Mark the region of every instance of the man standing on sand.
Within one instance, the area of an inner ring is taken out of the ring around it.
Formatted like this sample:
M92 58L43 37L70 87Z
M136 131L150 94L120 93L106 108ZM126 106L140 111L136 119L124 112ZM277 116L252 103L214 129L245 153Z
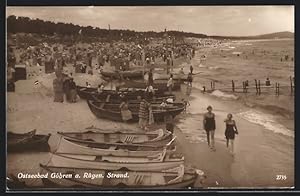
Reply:
M210 148L214 151L216 151L214 143L214 135L216 127L215 119L215 115L216 114L212 113L212 107L210 106L207 107L208 112L204 114L203 125L204 128L206 132L207 136L207 141Z
M64 94L63 85L63 81L61 77L58 77L53 80L54 98L54 102L62 102L60 103L64 102Z
M173 83L173 74L171 74L169 79L167 83L167 87L170 95L171 93L172 95L172 89L174 84Z

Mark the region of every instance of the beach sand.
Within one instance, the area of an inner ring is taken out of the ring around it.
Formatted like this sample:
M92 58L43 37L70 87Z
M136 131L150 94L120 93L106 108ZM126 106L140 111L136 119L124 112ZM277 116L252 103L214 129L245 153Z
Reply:
M205 188L257 188L290 187L294 186L294 117L277 117L280 115L272 113L273 109L265 111L261 108L249 105L254 98L248 100L247 104L228 93L228 98L208 94L201 94L202 80L207 82L205 75L212 74L211 77L225 80L231 74L239 78L245 77L236 73L228 73L224 75L211 69L204 69L205 74L194 80L192 93L189 99L191 106L189 106L186 113L179 115L176 119L176 126L175 133L177 137L177 151L185 156L185 163L204 171L207 177ZM7 131L24 133L37 128L37 134L52 134L49 143L54 146L58 140L55 136L56 131L80 131L92 125L107 129L116 129L121 128L139 131L137 124L125 124L102 119L97 119L90 111L85 100L79 100L76 104L66 103L53 103L52 81L55 74L49 74L26 80L16 82L16 92L7 94ZM50 159L50 153L20 153L16 154L10 153L7 157L7 173L17 174L19 172L35 173L39 171L39 163L47 164ZM216 117L217 127L215 135L216 145L216 152L212 152L207 146L205 132L202 128L202 119L208 105L212 105ZM231 156L226 146L224 133L225 127L224 119L228 113L232 113L240 131L235 140L235 157ZM74 79L77 84L84 85L87 80L94 86L102 81L99 75L75 74ZM269 99L273 99L270 105L276 105L276 98L269 98L264 97L262 101L265 106ZM35 180L28 180L29 185L38 185L42 182ZM286 175L286 180L276 180L276 175ZM278 104L288 102L285 96ZM184 95L177 93L177 100L181 99ZM40 85L33 85L36 79L40 81ZM292 104L288 106L289 111L293 113ZM196 60L202 52L197 52ZM185 93L185 84L181 91ZM163 124L156 127L164 127Z
M196 168L203 170L207 177L205 184L206 188L235 187L288 187L293 186L294 160L293 158L294 146L291 138L270 132L263 127L245 120L235 115L241 108L238 104L233 106L230 101L222 101L205 94L196 91L198 89L193 89L191 105L188 109L187 114L180 115L177 119L177 127L175 131L177 138L177 145L178 153L182 153L185 157L185 163ZM20 92L8 93L8 106L11 110L8 114L8 131L22 133L27 132L33 129L37 129L37 133L42 134L52 133L49 143L55 145L58 140L54 134L58 131L80 131L92 125L103 128L111 129L120 128L131 129L139 131L136 124L125 124L96 118L90 111L85 100L79 100L76 104L66 103L54 103L51 95L43 97L43 93L44 87L35 88L35 93L26 93ZM39 163L46 164L51 158L49 153L25 153L21 154L8 154L7 167L8 173L12 173L16 175L19 172L24 172L35 173L39 171ZM189 131L200 132L205 139L202 127L202 116L205 109L208 104L212 105L216 114L217 127L216 134L216 147L217 151L213 152L209 149L205 140L194 142L188 137L190 135ZM232 111L237 122L240 132L236 139L235 148L236 152L235 157L232 157L225 145L224 134L224 125L223 121L228 111ZM16 89L25 88L26 82L31 85L30 81L18 81L16 84ZM287 181L276 181L275 179L277 174L283 174L288 176ZM38 185L42 182L35 180L28 180L27 183L33 185ZM188 119L196 119L193 123Z

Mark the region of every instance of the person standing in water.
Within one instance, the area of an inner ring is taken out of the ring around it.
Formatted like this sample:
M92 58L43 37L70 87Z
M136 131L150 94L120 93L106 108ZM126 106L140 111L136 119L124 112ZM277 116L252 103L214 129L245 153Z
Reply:
M226 124L225 135L226 139L226 143L227 149L229 146L229 142L230 144L230 152L233 156L234 154L234 144L235 134L239 134L238 133L237 127L235 121L231 118L233 117L232 114L228 114L226 119L224 121Z
M207 108L208 112L204 114L203 125L204 128L206 132L207 136L207 141L210 148L214 151L216 151L215 147L214 136L215 131L216 127L215 119L215 115L216 114L212 113L212 106L208 106Z

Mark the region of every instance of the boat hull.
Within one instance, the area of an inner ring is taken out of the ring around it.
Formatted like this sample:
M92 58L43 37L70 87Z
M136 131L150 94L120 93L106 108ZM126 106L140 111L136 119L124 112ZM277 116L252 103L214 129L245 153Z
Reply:
M143 87L143 89L134 89L136 90L130 89L121 89L118 94L118 92L114 90L105 90L101 93L98 93L96 88L89 88L78 86L77 87L77 93L81 99L89 99L93 100L96 98L100 100L106 100L108 96L110 96L109 100L111 100L108 102L120 102L121 100L120 93L122 93L128 100L137 101L137 97L139 96L141 97L145 95L145 91ZM163 98L170 97L175 98L175 96L161 91L155 90L155 96L157 100L162 100Z
M7 151L10 152L15 152L34 151L43 151L41 152L49 151L50 148L48 144L48 140L51 134L47 135L42 135L36 134L36 130L30 132L23 134L12 133L8 133L7 138Z
M162 171L155 172L143 171L138 172L125 170L112 171L97 169L80 168L68 167L49 167L40 165L41 169L41 173L45 174L48 173L48 178L43 178L42 180L45 187L54 188L83 188L96 189L100 190L104 188L133 188L137 189L142 188L158 189L175 188L182 188L189 187L193 186L198 176L195 172L179 174L174 172ZM54 178L49 178L50 173L57 173L66 174L68 171L72 171L75 173L80 175L81 177L85 175L87 178L91 174L97 174L98 179L80 178L81 179L67 178L60 179ZM123 175L127 173L128 177L122 178L107 178L111 175L108 173L116 173L120 175ZM166 180L167 178L174 179L179 177L182 178L175 181Z
M145 89L147 87L147 83L143 81L135 81L125 80L123 85L121 85L122 87L133 88L140 88ZM168 80L156 80L158 81L154 81L153 85L152 85L154 89L158 89L158 91L164 92L168 92L167 81ZM177 91L181 89L181 82L176 82L176 81L172 84L174 84L172 90Z
M135 157L148 156L152 156L156 154L161 153L163 149L154 151L148 150L149 151L143 150L134 150L136 151L126 149L126 147L124 148L118 148L118 146L114 146L112 145L107 148L103 148L96 147L90 144L82 142L74 141L65 138L61 138L60 144L58 148L55 152L58 153L76 153L86 155L111 155L116 156ZM171 149L167 151L171 153L175 151L175 149Z
M90 160L70 157L70 155L53 153L51 161L53 166L68 167L72 164L72 167L81 168L99 168L107 170L118 170L124 168L135 171L145 171L143 170L152 171L159 171L177 167L182 164L184 164L184 158L178 159L167 160L162 162L130 162L132 163L124 162L118 162L100 161Z
M108 78L119 79L123 77L125 80L125 78L134 79L139 79L143 78L143 71L141 70L139 71L121 71L117 72L113 71L114 72L105 71L101 71L101 75Z
M84 141L92 141L98 143L114 143L135 144L140 144L161 145L165 145L172 140L173 137L171 132L161 130L157 130L157 131L146 133L133 133L135 132L127 133L102 133L97 131L77 132L58 132L59 135L66 138L76 139Z
M122 122L123 120L121 114L121 112L117 110L113 110L113 106L115 108L119 106L116 104L110 104L100 103L103 104L103 107L98 106L97 101L87 100L88 105L91 111L96 117L101 118ZM171 109L160 109L158 106L156 109L152 109L154 120L156 122L163 122L166 115L170 115L174 118L184 110L184 108L183 104L178 104L178 108L177 106ZM138 109L139 105L137 104L129 104L129 109L132 113L132 119L128 121L131 122L138 122L139 120L138 113Z

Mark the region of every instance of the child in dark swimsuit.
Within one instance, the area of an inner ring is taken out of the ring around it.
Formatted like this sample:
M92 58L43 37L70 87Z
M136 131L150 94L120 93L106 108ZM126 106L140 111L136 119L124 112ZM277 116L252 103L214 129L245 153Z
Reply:
M230 152L233 156L234 154L234 144L235 134L238 134L238 132L236 124L234 120L232 120L232 114L228 114L226 119L224 121L226 124L225 134L226 140L226 146L229 147L229 141L230 143Z

